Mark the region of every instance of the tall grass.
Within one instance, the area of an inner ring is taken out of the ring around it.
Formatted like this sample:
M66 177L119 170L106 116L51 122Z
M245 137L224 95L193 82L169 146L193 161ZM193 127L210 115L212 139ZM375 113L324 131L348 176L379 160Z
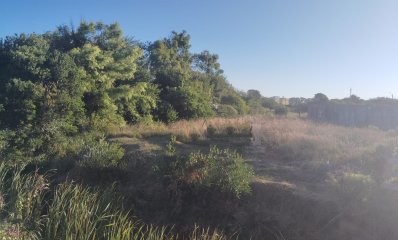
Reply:
M8 168L3 162L0 166L0 195L2 203L0 227L0 239L37 239L52 240L56 239L69 240L92 240L96 239L125 240L142 240L146 239L153 240L168 240L181 239L174 233L172 228L147 225L135 219L123 208L120 200L112 189L108 190L98 190L71 183L64 183L56 187L53 191L49 190L46 177L35 172L23 174L22 168ZM194 229L191 236L195 239L211 240L226 239L223 235L215 231Z
M43 239L49 240L56 239L74 240L75 239L109 239L113 240L146 239L172 239L175 237L168 228L163 227L159 228L152 226L148 226L136 220L133 220L129 214L122 209L111 202L103 195L108 195L102 191L92 191L92 189L86 188L79 185L67 184L63 184L57 188L52 204L49 207L48 213L45 217L45 223L43 229Z
M39 229L43 221L42 215L41 214L45 195L47 192L49 184L45 176L41 175L36 171L29 174L23 174L23 166L15 167L7 167L4 163L0 163L0 195L2 202L2 207L1 211L6 220L11 223L5 230L12 240L14 236L17 239L38 239L39 233L36 229Z
M112 137L148 137L162 135L175 135L178 140L188 142L203 139L210 137L225 136L247 136L251 135L251 126L250 119L246 117L240 117L238 118L216 118L192 120L183 120L169 124L160 123L140 124L111 129L109 135Z
M253 125L253 135L260 144L264 146L269 154L274 153L274 157L290 160L314 160L328 162L334 162L344 160L360 160L364 155L374 151L380 146L390 144L398 136L373 128L350 128L328 124L322 124L298 119L286 118L282 118L276 119L271 118L267 119L256 119Z

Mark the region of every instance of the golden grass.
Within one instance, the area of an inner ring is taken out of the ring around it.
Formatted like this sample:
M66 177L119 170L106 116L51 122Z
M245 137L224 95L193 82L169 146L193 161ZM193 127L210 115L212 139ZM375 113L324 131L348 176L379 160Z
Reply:
M208 136L208 131L209 127L213 129L217 135L228 135L228 129L233 136L248 135L250 132L250 118L246 117L240 117L238 118L216 118L192 120L183 120L173 123L167 125L167 124L156 122L148 124L141 124L125 126L125 127L111 129L109 133L110 137L133 137L137 138L142 137L147 137L163 135L173 135L177 136L177 139L181 141L188 142L194 140L206 139Z
M248 159L258 174L252 183L253 194L249 201L250 217L257 220L248 228L255 239L262 239L266 231L263 223L275 218L282 232L287 235L286 239L325 239L325 235L331 235L330 239L344 239L336 237L346 228L339 226L349 218L353 229L347 230L347 234L361 234L363 218L371 223L375 219L384 223L374 225L382 230L389 217L378 212L386 204L379 204L385 199L392 202L389 206L393 208L396 202L381 194L382 200L378 199L378 192L368 194L369 179L378 180L378 165L373 164L380 159L387 158L394 155L384 154L385 145L389 154L398 145L398 131L384 131L373 128L353 128L314 122L292 116L282 117L263 116L232 118L231 119L220 118L180 121L169 125L158 123L130 126L113 130L111 136L139 138L130 141L145 142L145 137L175 135L179 141L188 142L197 139L209 139L209 129L215 132L215 137L225 134L222 138L208 141L212 143L225 143L229 147L235 148L230 139L250 131L254 145L245 145L243 153ZM367 216L352 218L352 214L364 214L362 209L351 206L365 206ZM398 182L395 177L386 175L389 184ZM198 148L198 144L186 144L190 150ZM390 217L394 220L398 219L398 213L394 210ZM228 131L231 127L235 129L232 135L228 136ZM396 229L387 225L386 230ZM383 236L381 230L375 235ZM363 203L363 199L371 199Z
M280 157L289 158L289 160L315 160L328 161L349 160L361 158L366 153L375 150L378 146L387 144L397 139L398 135L372 128L351 128L328 124L316 123L300 119L290 118L258 118L253 121L253 132L254 138L257 143L265 146L268 152L278 154Z
M254 145L260 145L266 148L268 154L272 155L280 159L297 160L314 160L326 162L331 162L341 160L352 160L359 159L368 153L372 153L380 146L398 142L398 134L393 131L384 131L374 128L352 128L328 124L314 122L292 116L286 117L258 116L245 116L236 118L218 118L191 120L182 120L168 125L163 123L156 122L148 124L143 124L131 125L119 128L112 129L109 133L110 137L147 138L145 137L175 135L178 141L187 142L206 139L214 137L238 137L236 136L253 137Z
M254 147L247 149L246 153L254 160L253 164L255 169L263 169L262 165L269 166L262 160L266 159L277 161L281 160L294 161L294 165L282 165L286 170L298 167L314 172L318 170L340 172L346 171L361 172L365 174L381 174L386 166L385 162L390 161L394 156L394 148L398 150L398 131L385 131L374 128L352 128L323 123L317 123L293 116L284 117L262 116L245 116L237 118L217 118L179 121L168 125L161 123L143 124L128 126L122 128L114 129L110 132L110 137L138 139L160 136L166 141L169 135L175 135L178 141L184 143L194 142L198 140L208 140L206 143L221 144L225 147L238 148L241 143L235 144L233 140L252 138ZM194 150L195 146L188 148ZM277 166L281 164L276 161Z

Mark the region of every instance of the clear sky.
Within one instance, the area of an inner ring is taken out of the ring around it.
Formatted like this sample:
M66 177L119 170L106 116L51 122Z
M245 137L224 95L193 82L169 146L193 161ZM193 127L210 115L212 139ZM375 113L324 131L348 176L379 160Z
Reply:
M365 99L380 96L398 96L398 1L393 0L221 0L78 0L7 0L2 2L0 14L0 37L17 33L43 32L54 29L58 25L72 23L76 25L83 19L88 21L119 22L126 34L142 41L151 41L168 36L172 30L178 31L185 30L191 35L193 52L205 50L217 53L228 80L240 90L258 89L266 96L295 96L312 97L316 92L321 92L332 98L348 97L350 87L353 93Z

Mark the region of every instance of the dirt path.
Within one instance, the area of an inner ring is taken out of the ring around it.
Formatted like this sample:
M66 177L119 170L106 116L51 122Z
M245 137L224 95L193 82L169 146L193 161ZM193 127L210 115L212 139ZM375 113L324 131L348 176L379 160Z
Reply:
M333 169L324 169L308 168L304 165L311 161L301 161L277 159L279 157L269 152L262 140L265 136L261 121L252 123L253 136L251 144L244 150L244 156L248 164L252 166L256 174L256 178L253 185L253 195L250 203L256 210L251 213L258 222L265 221L266 216L276 220L278 229L283 233L285 239L356 239L398 239L390 236L397 236L396 227L398 213L395 207L398 190L398 181L384 183L371 198L363 202L359 201L354 204L342 201L328 181L328 173L335 173ZM392 160L395 168L388 169L387 178L398 178L398 160Z
M280 160L272 157L272 155L267 150L262 141L264 134L261 125L261 121L257 121L253 118L252 129L252 133L253 135L251 143L244 151L244 156L246 160L253 168L257 176L256 182L266 184L272 184L287 187L296 195L314 200L324 200L329 201L331 198L330 194L324 191L322 187L325 183L324 181L316 181L317 173L306 170L303 170L303 162L288 161Z

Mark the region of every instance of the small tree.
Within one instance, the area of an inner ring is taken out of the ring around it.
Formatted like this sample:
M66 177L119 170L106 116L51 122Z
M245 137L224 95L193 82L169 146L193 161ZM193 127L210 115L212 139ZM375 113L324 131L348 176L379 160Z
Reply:
M329 100L327 96L324 94L322 93L318 93L314 95L313 101L316 102L322 103L323 102L328 102Z

